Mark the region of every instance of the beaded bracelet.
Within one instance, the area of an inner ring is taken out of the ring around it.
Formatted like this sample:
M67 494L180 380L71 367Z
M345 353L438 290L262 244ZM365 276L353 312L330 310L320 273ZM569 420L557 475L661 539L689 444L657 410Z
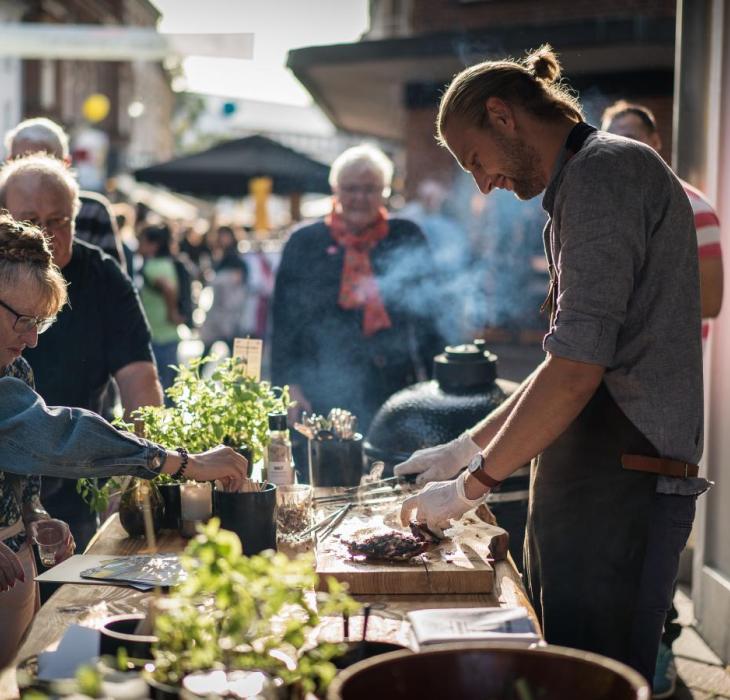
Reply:
M189 454L187 450L183 447L179 447L175 449L179 453L181 462L178 470L174 473L173 478L180 480L184 477L184 473L186 468L188 464Z

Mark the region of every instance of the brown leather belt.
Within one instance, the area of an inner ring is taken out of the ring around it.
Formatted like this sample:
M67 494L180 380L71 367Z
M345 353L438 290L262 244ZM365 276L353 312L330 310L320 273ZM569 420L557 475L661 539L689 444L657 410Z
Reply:
M697 477L699 469L698 465L687 463L682 461L665 458L657 458L639 455L623 454L621 460L624 469L653 473L670 477L684 478Z

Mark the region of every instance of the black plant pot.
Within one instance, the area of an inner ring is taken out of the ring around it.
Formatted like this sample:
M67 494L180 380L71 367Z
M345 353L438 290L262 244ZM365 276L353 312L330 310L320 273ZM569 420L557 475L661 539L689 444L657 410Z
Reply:
M259 553L267 549L276 549L276 486L268 483L261 492L232 493L214 489L213 493L213 514L221 519L221 528L235 532L241 540L244 554L251 555Z
M363 471L362 435L356 434L353 440L332 439L328 440L310 440L310 483L315 487L359 486Z
M147 616L142 613L131 613L112 617L104 623L100 630L100 654L116 657L119 648L125 648L129 656L139 659L152 659L151 646L156 640L155 636L136 634L138 624Z
M162 529L179 530L180 526L181 510L181 506L180 483L163 483L158 485L158 488L162 497L164 505L164 511L162 523Z

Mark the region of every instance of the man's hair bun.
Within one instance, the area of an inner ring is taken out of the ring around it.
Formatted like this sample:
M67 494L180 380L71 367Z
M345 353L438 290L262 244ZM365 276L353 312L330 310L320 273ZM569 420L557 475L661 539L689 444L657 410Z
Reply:
M556 82L561 77L561 66L552 48L548 43L540 47L531 53L524 59L523 64L528 71L532 73L535 77L549 84Z

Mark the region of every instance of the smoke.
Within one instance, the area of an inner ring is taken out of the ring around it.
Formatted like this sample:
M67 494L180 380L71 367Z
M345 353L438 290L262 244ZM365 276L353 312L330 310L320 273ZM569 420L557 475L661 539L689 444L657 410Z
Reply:
M542 232L546 219L539 197L524 203L508 192L496 191L486 196L479 192L470 176L461 172L444 199L440 212L429 211L422 203L412 202L397 214L413 220L421 227L429 243L436 271L418 292L398 286L398 280L383 280L415 313L430 315L443 338L450 344L468 341L482 332L485 327L499 327L511 329L544 328L545 322L538 313L547 289L547 275L542 266L544 259ZM422 302L428 300L426 308Z

